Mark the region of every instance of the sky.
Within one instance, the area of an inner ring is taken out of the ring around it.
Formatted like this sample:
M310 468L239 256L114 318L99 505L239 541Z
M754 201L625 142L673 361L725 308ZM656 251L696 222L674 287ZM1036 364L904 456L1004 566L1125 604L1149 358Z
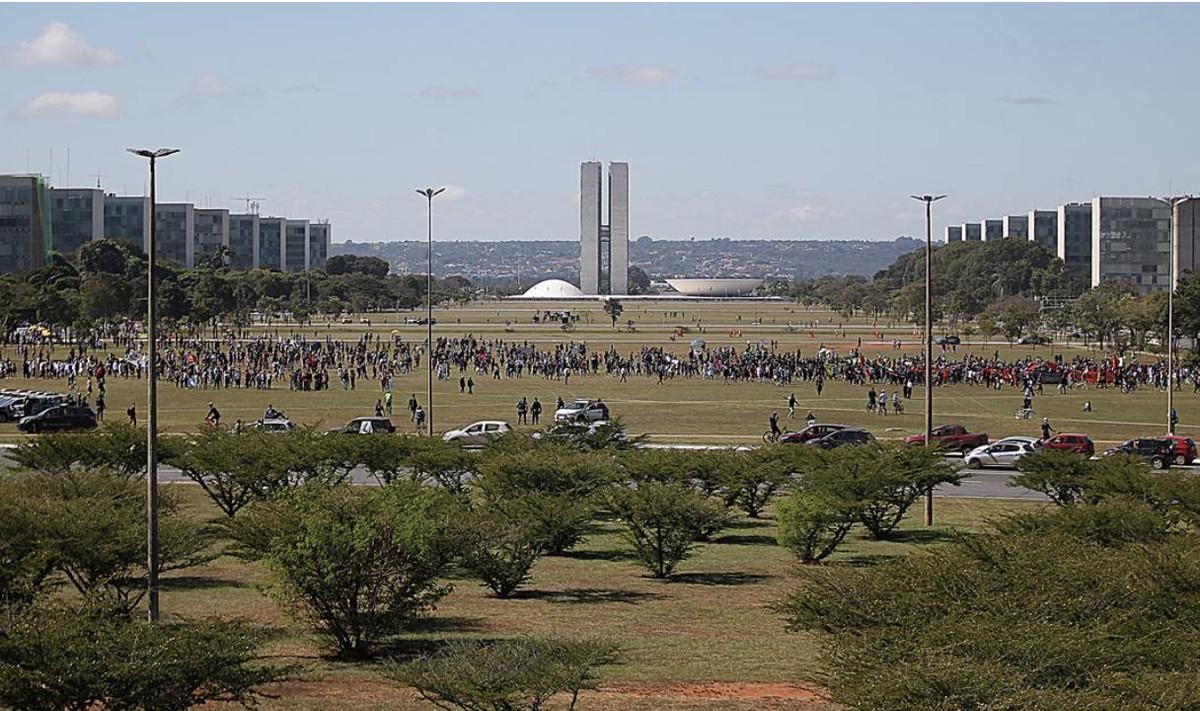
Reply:
M1200 4L0 4L0 173L41 172L57 187L100 185L112 193L141 195L147 188L147 162L125 152L126 147L182 149L158 164L158 200L245 211L247 197L259 199L261 214L332 221L333 242L425 239L426 201L414 188L447 187L432 205L435 240L578 239L579 163L592 159L630 164L630 234L656 238L887 239L924 233L924 210L912 193L947 193L934 207L935 239L944 225L1050 208L1099 195L1200 194L1199 94L1193 84L1200 57Z

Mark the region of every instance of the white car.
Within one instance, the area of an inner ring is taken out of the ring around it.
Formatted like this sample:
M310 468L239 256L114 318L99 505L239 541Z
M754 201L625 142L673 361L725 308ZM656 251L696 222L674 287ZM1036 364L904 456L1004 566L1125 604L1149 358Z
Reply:
M1015 436L1002 439L990 444L978 447L968 453L964 459L968 468L976 469L990 466L1014 468L1017 460L1026 455L1038 451L1038 442L1035 438L1022 436Z
M487 442L509 433L512 429L506 421L480 421L460 429L450 430L443 434L443 441L456 441L469 446L481 446Z
M568 405L555 411L554 419L559 422L576 421L592 421L609 420L609 410L606 404L599 400L583 399L578 399Z

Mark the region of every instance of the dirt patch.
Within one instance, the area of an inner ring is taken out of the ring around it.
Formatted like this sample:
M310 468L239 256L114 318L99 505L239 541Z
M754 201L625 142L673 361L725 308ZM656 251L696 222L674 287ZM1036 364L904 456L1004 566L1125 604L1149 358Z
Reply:
M751 703L754 708L769 709L776 711L813 711L830 708L829 702L822 696L823 690L813 686L783 683L723 682L705 682L699 683L647 684L610 684L594 694L600 697L620 697L645 699L637 705L650 709L652 700L701 702L712 701L734 701Z

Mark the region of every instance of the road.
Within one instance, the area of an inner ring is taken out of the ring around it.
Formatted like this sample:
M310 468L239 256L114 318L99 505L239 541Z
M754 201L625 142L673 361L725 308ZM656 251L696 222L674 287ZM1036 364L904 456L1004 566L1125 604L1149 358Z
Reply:
M976 470L967 470L969 477L958 486L942 485L935 490L936 497L956 498L1010 499L1036 501L1048 500L1042 494L1023 488L1009 486L1013 472L1009 470ZM191 482L176 468L160 464L159 473L159 482L173 484ZM364 469L359 468L352 471L350 480L356 485L373 485L377 481ZM16 466L14 462L6 455L12 444L0 447L0 466ZM672 445L658 445L665 448Z

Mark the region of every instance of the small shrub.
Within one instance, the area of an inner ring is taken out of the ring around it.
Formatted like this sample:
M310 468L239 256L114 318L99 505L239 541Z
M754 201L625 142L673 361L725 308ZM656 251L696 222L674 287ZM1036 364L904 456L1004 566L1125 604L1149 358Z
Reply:
M833 553L856 523L860 513L855 505L838 499L827 492L802 489L779 501L776 510L778 544L787 548L802 562L808 564L820 561Z
M716 532L725 520L726 512L720 505L681 485L650 482L636 487L618 490L610 497L611 507L626 523L626 537L633 547L637 559L657 578L665 578L671 575L677 565L688 557L694 550L698 541Z

